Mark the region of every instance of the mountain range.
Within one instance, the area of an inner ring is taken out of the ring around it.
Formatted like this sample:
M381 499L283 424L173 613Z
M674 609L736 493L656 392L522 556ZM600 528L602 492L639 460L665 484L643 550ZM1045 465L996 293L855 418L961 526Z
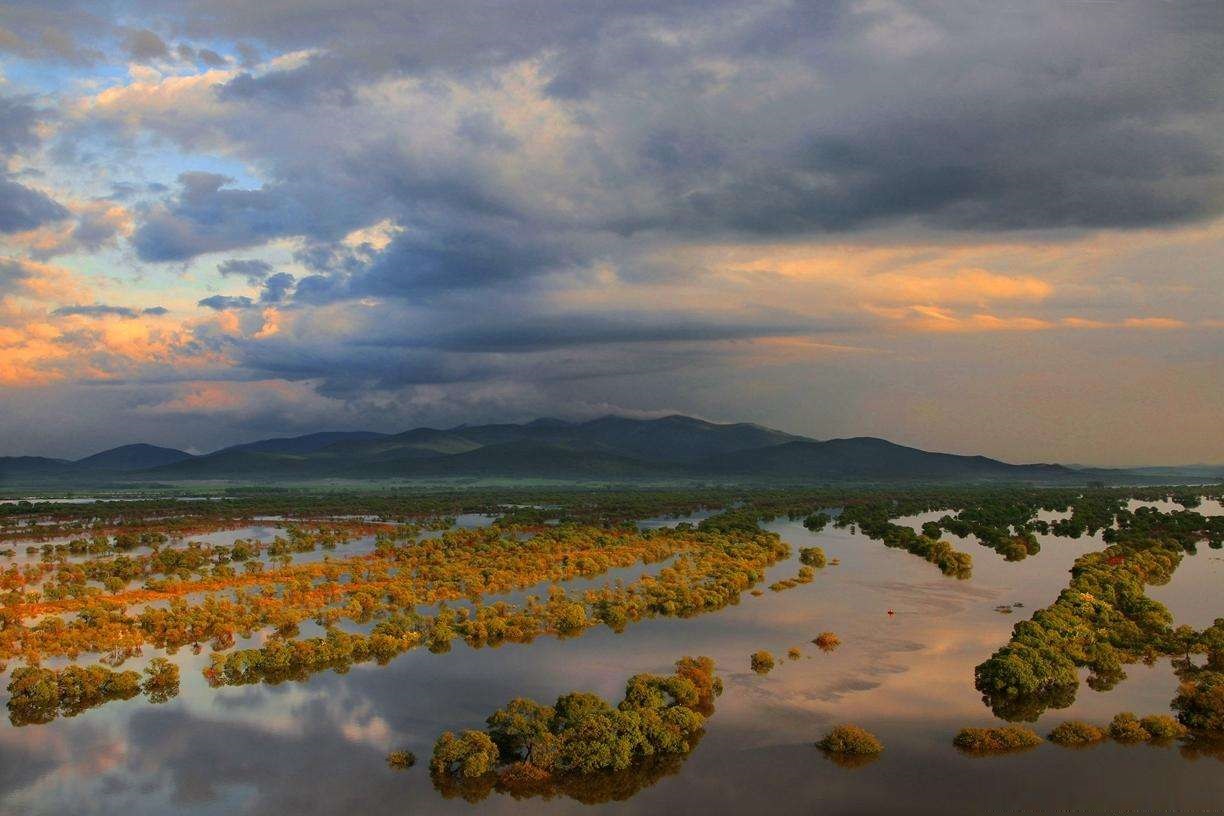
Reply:
M611 416L584 422L542 419L522 424L462 425L447 429L418 428L397 434L369 432L326 432L266 439L233 446L202 455L141 443L122 446L73 461L30 456L0 457L0 486L168 483L205 480L244 483L287 483L326 480L367 480L538 479L634 483L684 480L727 483L936 482L1000 481L1054 483L1091 480L1156 481L1154 473L1069 467L1056 464L1012 464L989 458L924 451L872 437L818 440L747 423L720 424L675 414L654 420ZM1211 469L1197 468L1181 474L1177 468L1158 468L1161 481L1211 478Z

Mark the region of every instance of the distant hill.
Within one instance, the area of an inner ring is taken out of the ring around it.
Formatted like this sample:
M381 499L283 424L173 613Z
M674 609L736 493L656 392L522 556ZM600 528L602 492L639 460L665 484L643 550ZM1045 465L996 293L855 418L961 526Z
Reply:
M180 450L139 443L113 448L76 461L76 464L87 468L119 471L140 470L170 464L192 458L192 455Z
M318 432L300 436L271 438L232 446L213 452L212 456L240 451L266 453L309 454L339 442L374 439L386 436L386 434L366 431L356 431L354 432Z
M711 457L698 465L700 471L719 473L818 479L848 479L870 481L909 480L958 480L1009 479L1029 481L1053 481L1077 477L1077 471L1060 465L1046 464L1010 464L980 456L967 456L928 452L869 436L818 442L797 441L770 447Z
M489 446L520 445L516 450L528 450L530 445L541 446L566 459L562 451L585 451L639 460L644 463L667 462L695 462L712 455L768 446L804 438L750 424L717 424L682 416L670 416L650 421L610 416L583 423L570 423L554 419L543 419L523 424L498 424L458 427L447 430L420 428L392 436L384 436L373 440L337 443L326 448L328 454L368 457L380 460L421 459L467 453ZM455 465L480 461L481 456L455 460Z
M1077 478L1077 471L1057 465L1013 465L992 459L927 452L871 438L820 441L747 423L720 424L675 414L653 420L611 416L579 423L546 418L523 424L462 425L448 429L418 428L398 434L324 434L231 447L213 454L152 469L147 474L161 480L208 479L251 480L368 479L527 478L612 481L705 480L774 483L853 481L975 480L1062 481Z
M10 457L0 457L0 485L17 483L36 478L71 476L83 470L71 461L41 457L27 456L12 456Z
M644 459L678 462L696 462L708 457L762 448L805 439L806 438L748 423L716 424L684 416L674 415L654 420L640 420L611 416L595 420L573 428L574 436L604 445L623 454Z
M447 429L418 428L395 434L368 432L326 432L268 439L233 446L202 456L150 445L127 445L74 462L36 457L0 457L0 485L51 484L82 486L119 480L134 483L213 480L257 484L327 480L549 479L570 482L593 481L618 483L699 482L770 484L824 484L842 482L1020 482L1080 484L1093 479L1111 482L1169 482L1199 478L1211 469L1200 465L1191 473L1179 474L1175 468L1140 471L1081 469L1055 464L1012 464L989 458L926 451L871 437L818 440L747 423L715 423L676 414L652 420L610 416L582 423L546 418L522 424L461 425Z
M401 459L383 462L368 469L371 475L406 478L484 477L514 478L597 479L601 480L636 479L676 475L674 470L662 464L652 463L621 455L613 451L569 447L527 440L487 445L467 452L442 457Z

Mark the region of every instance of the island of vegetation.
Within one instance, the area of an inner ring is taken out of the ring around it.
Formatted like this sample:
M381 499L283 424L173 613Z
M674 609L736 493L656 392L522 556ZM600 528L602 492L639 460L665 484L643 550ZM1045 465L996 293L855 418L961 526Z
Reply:
M837 649L841 644L840 638L833 632L826 631L819 634L812 642L820 649L825 652L831 652Z
M750 666L753 672L763 675L771 671L775 665L775 661L773 656L769 651L761 650L750 655Z
M1115 525L1104 530L1108 548L1079 557L1072 568L1070 584L1054 603L1015 626L1010 642L975 669L975 684L997 715L1010 720L1034 720L1048 708L1066 707L1074 698L1079 682L1077 670L1086 666L1091 672L1087 681L1094 690L1107 690L1125 678L1124 664L1164 656L1181 658L1174 664L1184 682L1174 709L1186 708L1183 724L1205 723L1196 704L1189 701L1200 697L1200 684L1214 683L1213 661L1220 662L1224 627L1212 627L1199 634L1189 627L1175 627L1166 607L1144 594L1146 585L1167 583L1184 556L1202 542L1218 549L1224 536L1224 517L1205 517L1193 511L1164 512L1143 506L1132 512L1118 505L1111 510ZM1190 655L1208 653L1207 666L1194 667Z
M615 708L595 694L576 692L563 695L551 707L520 697L488 716L486 731L444 732L436 742L429 768L435 785L444 795L479 800L495 790L519 797L566 795L589 800L592 777L599 783L649 779L660 757L685 757L695 746L722 686L709 657L679 659L672 675L639 674L629 678L623 700Z
M880 754L884 749L882 742L873 734L860 726L849 724L844 724L833 727L816 745L827 753L843 755L874 756Z
M1024 750L1040 745L1043 739L1030 729L1022 726L1008 725L1007 726L987 728L963 728L954 737L953 744L964 752L974 754L993 754L1010 753Z
M1066 747L1082 747L1096 744L1106 739L1108 735L1106 730L1098 726L1078 720L1067 720L1055 727L1048 735L1048 740L1056 744Z
M389 767L396 770L405 770L416 765L416 757L414 753L405 749L400 749L392 752L388 754L386 760Z

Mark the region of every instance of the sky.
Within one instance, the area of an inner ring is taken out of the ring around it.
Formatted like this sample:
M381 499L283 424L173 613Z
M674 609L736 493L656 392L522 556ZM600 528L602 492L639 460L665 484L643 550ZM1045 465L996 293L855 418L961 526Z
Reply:
M332 429L398 430L472 422L683 413L718 421L751 421L822 439L869 434L924 448L1026 461L1127 465L1224 461L1224 3L948 0L467 2L340 0L0 1L0 454L72 457L139 440L200 452L251 439Z

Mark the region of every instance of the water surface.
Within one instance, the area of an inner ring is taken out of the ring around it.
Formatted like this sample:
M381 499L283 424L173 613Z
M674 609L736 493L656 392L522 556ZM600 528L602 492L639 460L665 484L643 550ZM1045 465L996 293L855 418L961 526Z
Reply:
M798 547L818 544L840 564L820 570L812 584L743 598L740 604L698 618L645 620L618 635L602 626L579 638L473 649L458 641L447 655L414 649L381 668L370 664L285 685L209 689L199 672L208 657L181 652L182 694L159 707L137 698L36 727L0 726L0 812L16 814L250 814L565 813L601 810L629 813L1023 813L1210 812L1224 804L1224 762L1208 757L1190 761L1175 747L1105 745L1075 752L1047 744L1020 755L976 759L956 752L950 739L961 726L998 724L973 687L972 668L1008 640L1012 624L1055 599L1076 556L1103 546L1099 536L1074 540L1043 536L1040 554L1012 564L970 539L953 541L975 557L972 580L949 578L919 558L836 528L813 534L796 522L780 520L767 525L791 544L795 556L771 569L764 584L796 574ZM482 727L484 717L516 695L550 702L562 692L588 689L616 701L630 673L666 670L685 653L713 656L727 687L701 743L677 771L626 800L590 806L566 798L517 800L495 793L477 805L440 796L431 783L424 763L440 731ZM1034 726L1041 734L1066 717L1106 722L1116 712L1165 713L1178 683L1165 659L1152 666L1127 666L1128 679L1104 694L1082 685L1071 708L1047 712ZM1205 548L1184 560L1170 585L1150 590L1184 622L1201 627L1224 611L1220 606L1221 553ZM851 721L874 731L887 747L881 759L853 770L834 765L812 746L831 725ZM773 651L779 665L765 677L748 671L748 654L759 649ZM385 754L406 747L422 761L408 772L386 768ZM825 654L809 642L825 629L838 633L844 645ZM789 647L801 648L800 660L785 659ZM997 606L1024 604L1005 616ZM918 525L938 512L904 520Z

